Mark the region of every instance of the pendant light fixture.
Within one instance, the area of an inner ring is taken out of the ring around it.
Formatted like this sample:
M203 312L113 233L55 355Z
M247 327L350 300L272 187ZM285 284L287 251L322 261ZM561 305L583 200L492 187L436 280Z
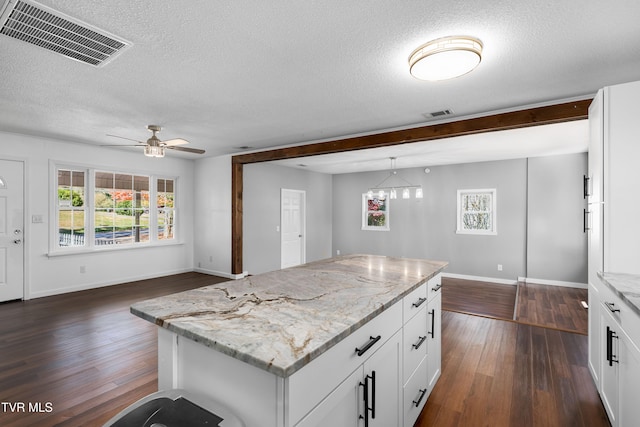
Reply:
M483 45L481 41L476 38L468 36L449 36L430 41L422 45L412 52L409 58L410 73L416 78L421 80L438 81L454 78L468 73L477 67L481 61Z
M390 199L396 199L398 190L400 190L403 199L409 199L411 196L411 190L414 190L415 198L423 198L423 191L421 185L415 185L400 177L397 172L396 167L396 157L390 157L391 165L390 175L374 187L369 188L367 192L367 196L370 200L375 195L380 198L384 197L385 193L388 193Z

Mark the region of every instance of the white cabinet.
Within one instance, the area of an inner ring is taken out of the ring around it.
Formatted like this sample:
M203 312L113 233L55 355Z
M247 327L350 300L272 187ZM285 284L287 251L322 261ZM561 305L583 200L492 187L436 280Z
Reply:
M624 427L636 425L640 417L640 407L637 403L637 396L640 389L640 351L637 346L640 337L628 334L635 332L640 325L640 318L624 303L611 294L606 294L600 307L601 328L600 335L602 345L600 350L601 368L601 387L600 392L601 398L613 427ZM622 326L622 321L627 324L629 330Z
M379 427L400 425L401 414L399 397L400 381L401 346L401 332L397 332L394 336L375 352L315 408L295 426L302 427L329 426L364 426Z
M429 302L428 309L428 338L428 395L430 394L441 374L441 293L439 293Z
M411 316L405 316L403 352L404 356L403 395L404 427L412 427L421 412L435 384L440 377L441 361L441 275L437 275L428 281L426 285L416 290L413 294L406 297L404 307L405 313L410 312Z
M159 368L159 388L182 388L205 395L222 403L238 414L248 426L273 427L310 427L321 426L344 427L366 427L413 426L440 374L440 276L439 274L366 323L302 368L286 378L282 378L162 328L158 330Z
M589 126L590 130L589 151L589 205L587 222L591 229L589 250L590 270L589 280L595 279L594 273L598 271L619 272L640 274L640 265L637 261L637 255L640 251L640 239L634 227L640 207L640 200L632 195L637 194L637 184L640 179L640 169L636 164L640 156L640 145L637 141L638 128L637 119L640 114L640 81L603 88L598 92L589 109Z
M604 286L597 275L598 271L640 274L640 262L636 259L640 249L640 237L634 226L637 221L637 213L640 209L640 199L634 196L637 192L637 184L640 180L640 169L636 164L640 156L640 145L637 141L637 118L640 114L640 81L603 88L598 92L589 109L589 166L588 179L585 186L588 194L588 205L584 218L588 239L589 329L589 368L598 390L603 391L603 366L607 361L602 359L602 349L605 344L603 307L600 303Z

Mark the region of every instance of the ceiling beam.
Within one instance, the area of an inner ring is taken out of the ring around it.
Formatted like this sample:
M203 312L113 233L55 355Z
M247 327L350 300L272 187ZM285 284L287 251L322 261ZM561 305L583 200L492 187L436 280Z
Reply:
M377 148L416 142L434 140L458 136L558 123L588 118L588 108L592 99L583 100L490 115L402 130L392 131L368 135L269 150L232 156L232 274L243 274L242 223L243 204L242 199L242 185L243 165L247 164L365 149Z

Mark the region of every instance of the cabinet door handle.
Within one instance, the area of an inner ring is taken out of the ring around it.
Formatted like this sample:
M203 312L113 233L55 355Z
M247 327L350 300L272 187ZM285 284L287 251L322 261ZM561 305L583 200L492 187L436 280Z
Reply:
M379 334L377 337L370 336L369 342L363 347L361 349L359 348L355 348L355 352L356 352L358 356L361 356L367 351L382 338Z
M590 177L583 175L583 198L586 199L589 195L590 197L589 186Z
M583 209L583 232L586 233L590 228L588 224L588 217L590 213L587 209Z
M619 336L607 325L607 333L606 352L606 356L608 363L609 361L609 366L613 366L613 362L618 363L619 361L613 353L613 339Z
M369 376L366 376L364 383L360 382L359 385L364 388L363 396L364 404L364 410L365 414L359 416L359 419L364 419L364 427L368 427L369 423Z
M412 303L412 306L416 308L423 304L427 299L425 298L419 298L416 302Z
M371 376L367 376L371 379L372 383L372 396L371 401L372 405L370 409L371 411L371 418L375 420L375 416L376 402L375 404L376 398L376 372L374 371L373 370Z
M442 285L440 284L438 284L432 288L432 291L436 292L437 291L440 289L441 289Z
M419 392L420 394L417 400L413 400L412 403L418 408L421 401L424 397L426 394L427 390L426 388L424 389L420 389Z
M620 312L620 309L616 308L614 303L604 302L605 306L613 313L618 312Z
M419 336L419 340L417 343L413 344L412 345L413 348L417 350L424 342L426 340L427 336Z
M434 330L435 316L435 309L432 310L428 312L431 316L431 331L428 332L429 336L430 334L432 338L435 338Z

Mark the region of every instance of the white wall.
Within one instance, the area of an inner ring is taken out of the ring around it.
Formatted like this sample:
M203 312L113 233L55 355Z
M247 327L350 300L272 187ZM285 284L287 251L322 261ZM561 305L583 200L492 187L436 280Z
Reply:
M361 231L362 193L370 186L384 179L388 171L333 175L333 252L340 250L342 254L367 252L377 254L434 259L448 261L447 273L484 278L499 281L515 282L519 278L542 279L557 283L586 284L586 236L582 231L582 177L586 170L586 153L569 155L440 166L433 166L429 174L425 174L422 168L402 169L399 174L411 183L423 185L424 199L392 200L389 205L390 231ZM456 234L457 189L497 188L497 235L491 236ZM532 172L528 175L529 160L532 164Z
M243 269L252 275L280 269L281 265L281 232L276 228L280 225L281 197L281 189L300 190L306 193L305 216L306 225L305 242L306 263L308 262L331 257L332 237L332 175L313 172L266 163L244 165L243 216Z
M231 277L231 156L223 156L219 157L198 159L195 163L195 219L194 223L196 232L194 241L195 255L194 265L197 271L213 274L224 277Z
M25 299L45 296L193 270L194 161L174 158L151 159L138 152L104 148L9 133L0 132L0 158L25 161L25 228L24 232L25 250ZM52 220L49 216L50 188L50 165L51 161L130 172L168 175L177 177L178 210L176 216L176 229L181 244L57 256L49 256L49 230ZM32 215L41 215L46 220L42 223L31 223ZM82 265L86 273L79 272Z

